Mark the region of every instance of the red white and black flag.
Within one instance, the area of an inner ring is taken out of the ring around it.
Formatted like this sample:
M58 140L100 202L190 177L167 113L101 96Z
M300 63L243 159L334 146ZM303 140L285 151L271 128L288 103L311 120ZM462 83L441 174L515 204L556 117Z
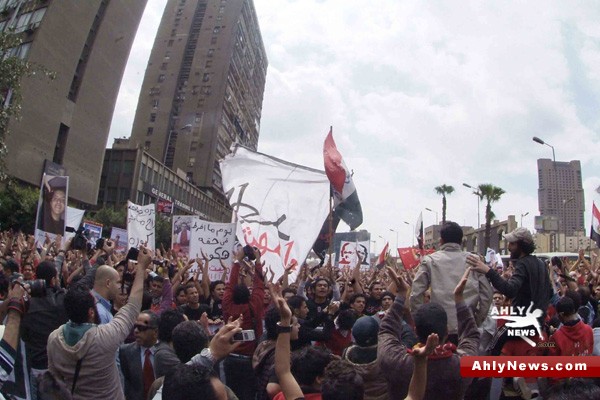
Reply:
M355 186L353 182L351 173L346 166L340 153L337 148L332 135L332 130L331 128L325 140L323 150L325 172L330 181L334 199L334 213L353 230L362 224L363 219L362 210Z
M600 248L600 212L593 202L592 213L592 219L591 234L590 236L591 240L595 241L596 245Z
M424 233L423 220L422 211L419 215L417 222L415 226L415 235L417 239L418 244L418 248L422 250L424 249Z
M389 245L389 243L386 243L386 244L382 250L378 258L376 266L377 269L381 269L384 267L388 251Z

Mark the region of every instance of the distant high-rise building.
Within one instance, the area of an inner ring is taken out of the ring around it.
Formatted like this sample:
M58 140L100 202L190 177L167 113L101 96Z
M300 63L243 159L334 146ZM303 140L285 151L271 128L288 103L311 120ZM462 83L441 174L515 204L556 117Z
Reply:
M584 212L585 208L584 199L584 191L582 186L581 165L579 160L567 162L554 162L549 159L537 159L539 187L538 194L539 211L542 216L553 216L557 218L559 223L558 226L560 232L568 236L572 236L575 232L584 230Z
M131 137L131 145L140 147L174 171L183 171L189 182L217 193L222 193L221 176L218 160L227 154L232 143L237 142L255 150L257 146L267 65L267 58L252 0L168 0L150 57L140 95Z
M10 134L6 141L8 152L6 160L9 176L39 187L44 170L56 174L66 173L70 178L69 197L79 203L96 204L105 149L112 117L125 65L147 0L47 0L39 1L17 0L0 0L0 30L13 29L23 37L23 42L13 53L32 62L37 63L56 74L56 79L50 80L38 74L24 78L22 82L22 99L21 120L12 120L9 125Z

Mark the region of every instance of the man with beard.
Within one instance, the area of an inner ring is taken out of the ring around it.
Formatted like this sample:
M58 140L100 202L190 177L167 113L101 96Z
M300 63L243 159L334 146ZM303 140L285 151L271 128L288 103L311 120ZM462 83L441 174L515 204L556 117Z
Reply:
M543 326L544 317L553 292L548 271L543 261L532 255L535 249L535 245L532 234L525 228L518 228L505 236L511 257L515 262L515 270L511 277L507 280L501 277L493 268L489 268L479 257L470 254L467 258L467 263L471 266L471 270L485 275L489 280L495 289L511 300L513 308L520 307L525 310L531 307L533 311L541 310L538 320L539 326ZM506 325L496 333L492 355L497 355L501 353L509 355L530 355L521 353L536 349L518 337L509 338L506 334ZM540 339L537 334L528 338L536 342ZM521 329L529 329L525 327Z

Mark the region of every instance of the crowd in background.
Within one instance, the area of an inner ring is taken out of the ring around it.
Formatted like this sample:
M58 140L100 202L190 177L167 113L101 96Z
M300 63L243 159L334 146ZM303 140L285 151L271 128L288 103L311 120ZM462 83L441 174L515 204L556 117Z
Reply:
M0 315L5 324L0 348L0 381L4 398L121 399L322 399L459 399L600 398L600 389L595 380L573 379L473 379L460 376L460 357L472 355L600 355L600 260L594 252L589 260L582 251L576 261L556 258L545 264L530 254L535 250L530 232L521 228L507 236L512 258L508 265L491 263L461 250L462 229L449 221L441 229L441 249L423 258L418 268L406 270L390 260L385 266L362 269L360 257L354 266L339 268L329 265L289 265L277 281L271 267L263 265L258 248L240 247L231 266L224 263L222 279L210 281L206 257L192 258L162 247L153 251L143 247L118 255L111 240L101 239L93 249L59 237L37 244L31 234L0 232L0 255L4 273L0 274ZM531 340L552 345L534 346L506 335L506 320L493 312L512 306L527 306L539 322L540 332Z

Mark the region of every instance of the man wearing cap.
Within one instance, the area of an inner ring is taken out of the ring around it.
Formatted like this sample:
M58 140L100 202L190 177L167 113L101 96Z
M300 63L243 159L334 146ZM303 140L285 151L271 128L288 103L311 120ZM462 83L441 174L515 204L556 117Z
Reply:
M508 281L501 277L494 269L490 268L476 256L470 254L466 259L472 270L485 275L490 281L493 287L512 301L513 310L520 306L523 311L531 308L533 312L541 310L538 317L539 326L543 326L544 317L553 292L548 272L544 262L531 254L536 250L532 234L525 228L517 228L505 236L511 257L515 262L515 271ZM518 337L507 337L505 328L498 331L491 355L503 353L509 355L528 355L536 349ZM536 342L540 340L537 334L528 338ZM529 354L518 354L526 351ZM507 343L510 339L517 339L512 341ZM528 329L526 326L519 329Z
M387 382L380 370L377 358L377 349L379 326L378 318L371 316L365 316L358 319L355 323L352 329L352 334L355 344L347 348L344 352L342 357L347 360L362 378L364 383L364 398L372 400L381 400L388 399L388 393Z

